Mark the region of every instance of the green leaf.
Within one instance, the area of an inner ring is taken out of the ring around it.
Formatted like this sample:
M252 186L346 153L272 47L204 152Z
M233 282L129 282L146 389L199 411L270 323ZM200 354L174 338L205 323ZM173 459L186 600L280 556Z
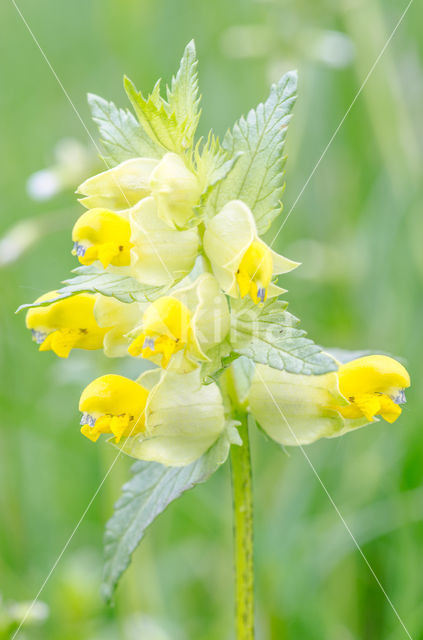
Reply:
M195 462L185 467L166 467L160 464L151 462L136 462L132 468L133 477L123 488L122 498L116 503L114 513L107 524L105 534L105 563L103 581L103 593L107 601L111 599L115 588L122 574L129 565L132 554L142 539L147 528L166 506L192 487L207 480L227 458L230 445L228 436L225 432L210 450Z
M197 143L194 153L193 168L203 189L202 201L202 205L206 204L217 185L227 177L242 154L238 152L231 156L222 147L219 142L219 139L210 132L207 140L202 147L202 139ZM216 215L214 209L207 206L205 210L207 216Z
M171 87L167 91L168 103L170 112L175 114L177 122L183 127L187 147L192 146L195 133L201 113L199 107L201 99L199 95L198 78L197 68L198 64L194 41L192 40L186 47L176 77L172 77Z
M337 364L331 356L323 352L321 348L310 339L305 337L306 332L296 328L299 322L297 318L286 311L286 303L276 300L272 300L261 308L250 301L232 305L231 345L234 351L249 358L253 361L295 374L312 375L322 374L337 369Z
M178 121L175 113L169 113L169 105L160 97L160 80L155 86L152 93L145 99L140 91L139 92L129 78L125 77L124 84L126 92L133 106L142 127L151 140L166 150L178 153L182 153L190 146L185 139L185 128Z
M133 277L120 275L97 270L91 267L82 267L75 270L76 273L83 274L64 281L66 286L57 290L57 296L49 300L21 305L16 312L26 309L49 305L62 299L68 298L81 293L99 293L105 296L111 296L125 303L130 303L135 301L142 302L153 300L162 295L166 288L164 287L153 287L142 284Z
M94 121L99 128L102 144L108 155L103 158L109 165L113 166L131 158L138 157L161 158L164 153L164 149L156 144L145 132L132 114L127 110L117 108L113 102L109 102L100 97L93 94L88 94L88 101Z
M215 346L207 352L208 361L201 365L201 378L204 384L209 384L213 382L217 382L219 377L227 367L229 367L234 360L240 357L239 354L233 352L231 346L227 340Z
M289 72L276 84L272 86L269 98L248 113L246 118L242 117L226 135L223 141L223 147L231 156L241 151L243 155L227 178L220 183L213 199L213 204L217 213L229 200L242 199L251 209L255 218L259 234L263 234L281 210L281 198L284 187L284 147L287 127L296 98L297 80L297 72Z

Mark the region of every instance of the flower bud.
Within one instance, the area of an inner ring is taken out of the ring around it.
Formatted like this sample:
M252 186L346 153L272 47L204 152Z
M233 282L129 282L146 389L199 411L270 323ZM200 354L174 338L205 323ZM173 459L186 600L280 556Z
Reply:
M79 186L78 193L87 196L79 201L88 209L103 208L115 211L127 209L151 193L149 181L152 172L158 163L157 160L146 158L134 158L125 161L113 168L96 175L88 179Z
M105 209L95 208L87 211L80 217L74 226L72 234L72 239L74 243L73 254L78 256L80 263L84 265L89 265L99 259L104 269L110 264L114 266L128 266L130 262L130 250L133 245L130 241L131 228L128 220L123 216Z
M104 337L108 330L107 328L102 328L98 325L94 316L94 307L96 300L96 295L83 293L57 301L49 305L32 308L26 314L26 327L31 329L34 341L40 345L39 350L44 351L51 350L60 357L67 358L72 348L78 348L92 350L102 348ZM52 291L38 298L36 302L42 302L53 299L58 296L57 292Z
M263 302L269 297L274 297L285 291L272 283L272 278L277 275L285 273L297 267L299 263L294 262L278 254L272 250L259 238L253 215L247 205L238 199L226 204L218 215L212 218L207 225L203 242L205 251L212 264L213 271L222 289L232 297L244 297L248 294L255 303Z
M153 171L150 178L150 183L152 194L157 203L159 217L171 228L183 228L193 216L193 207L198 204L201 194L201 188L198 179L186 166L182 158L174 153L167 153Z

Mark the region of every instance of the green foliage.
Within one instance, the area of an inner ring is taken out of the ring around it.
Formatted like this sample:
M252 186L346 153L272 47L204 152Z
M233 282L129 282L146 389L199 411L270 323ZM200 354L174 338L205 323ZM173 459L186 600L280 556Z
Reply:
M177 121L184 130L185 136L185 146L190 147L193 143L195 132L197 128L201 112L199 107L201 99L199 95L198 78L197 68L198 64L194 42L193 40L188 43L185 49L176 77L172 78L171 86L167 91L168 104L170 113L174 113Z
M233 305L231 333L231 343L234 351L249 358L257 363L266 364L274 368L297 374L310 375L321 374L338 369L336 363L332 357L322 352L321 348L305 337L306 332L296 328L300 321L286 310L286 303L277 300L273 300L258 309L252 302L248 301Z
M185 49L176 77L172 78L171 86L167 93L168 103L160 96L160 79L156 84L151 94L145 99L132 82L126 76L124 80L125 89L143 129L153 142L167 150L177 153L181 153L192 147L195 133L200 115L199 107L200 99L198 89L197 61L194 44L192 40Z
M160 81L156 84L152 93L146 100L129 79L125 78L124 84L126 91L139 119L139 123L129 110L118 108L113 103L93 94L88 94L88 99L93 119L99 128L102 143L108 155L103 157L108 165L114 165L130 158L141 156L160 159L166 150L180 152L192 146L200 115L199 105L200 101L198 86L197 62L194 42L192 40L185 49L178 72L172 79L171 86L168 90L168 104L160 97Z
M129 78L125 77L124 82L125 89L142 127L151 140L160 146L165 150L180 153L184 152L186 142L184 128L178 122L175 113L169 113L168 107L160 95L160 81L157 82L151 94L145 99L140 91L139 92Z
M81 293L99 293L105 296L112 296L124 303L141 302L145 302L153 300L162 295L165 289L164 287L153 287L142 284L137 280L129 276L105 272L104 270L98 270L93 267L80 267L74 270L80 275L64 281L65 286L57 290L57 296L49 300L21 305L16 312L26 309L49 305L56 301L74 296Z
M211 349L206 356L210 359L201 366L201 376L204 384L208 384L212 382L217 382L220 376L223 372L235 359L239 358L239 354L233 352L232 347L228 340L226 340Z
M216 211L220 210L229 200L242 199L251 209L255 218L259 235L264 233L281 210L280 200L284 186L284 158L283 154L287 127L296 98L297 78L296 72L290 72L283 76L277 84L273 85L268 100L249 112L246 118L242 117L226 135L223 141L223 147L231 155L241 152L242 156L228 178L220 183L213 200Z
M108 166L112 166L134 157L143 156L153 158L160 158L163 154L164 150L151 139L129 111L116 107L114 103L93 94L88 94L88 101L93 119L99 129L101 142L107 153L104 159Z
M167 467L157 463L139 461L132 466L132 479L122 487L122 496L115 506L114 514L107 523L104 540L105 546L105 565L103 579L103 594L109 601L121 576L130 563L132 554L142 539L146 529L153 521L169 504L195 485L206 481L227 459L230 444L225 432L211 449L194 463L184 467Z
M210 200L210 197L214 190L230 173L242 154L238 153L231 155L221 146L217 137L210 131L207 141L200 150L202 140L197 144L194 151L194 158L193 162L200 184L203 185L203 200L202 204L205 205L206 216L215 215L216 211L214 207L207 206Z
M422 236L420 151L416 154L421 128L421 96L412 77L422 64L423 3L414 4L351 113L276 243L279 251L301 238L298 259L310 258L308 241L316 247L319 277L292 277L295 282L295 309L322 343L354 348L375 346L406 354L416 381L423 376L423 345L421 339ZM295 163L285 201L291 203L304 184L343 113L386 40L386 26L395 24L398 5L376 0L351 11L351 2L246 3L243 10L253 28L275 36L275 24L293 25L288 38L276 38L253 58L239 60L222 53L221 40L241 19L223 0L208 4L175 1L110 3L95 1L80 19L86 3L65 3L56 11L50 0L39 0L30 24L58 69L64 71L68 93L77 100L83 86L104 93L119 69L141 62L146 86L153 86L155 68L172 69L168 58L191 28L186 22L189 14L207 71L201 83L204 94L212 97L217 77L220 87L238 87L210 104L202 116L204 131L213 125L220 134L231 124L230 117L258 101L270 64L292 60L304 70L307 83L295 121L296 135L288 135L286 150ZM67 251L75 204L71 189L58 195L44 219L53 226L57 212L63 216L52 238L40 224L38 239L17 261L2 269L0 414L2 447L0 453L2 521L0 544L2 588L5 597L31 600L109 467L111 451L101 451L77 436L75 405L84 382L104 372L98 360L80 352L70 359L82 363L79 380L66 375L54 386L61 362L28 348L30 339L12 313L20 302L54 286L53 269L64 274L71 263ZM127 476L129 459L122 455L40 597L51 607L47 628L22 630L32 640L84 640L91 638L152 637L133 613L140 610L158 637L215 639L227 636L233 587L228 562L232 541L228 526L230 497L226 474L217 474L166 513L166 527L157 529L121 585L113 610L103 606L97 596L98 551L106 513L111 511L117 485ZM264 640L273 638L318 640L346 636L379 640L400 638L402 631L388 603L319 486L314 481L300 451L285 456L258 433L253 435L254 457L257 573L256 604ZM413 638L423 635L421 550L423 545L422 506L423 451L421 429L423 406L416 384L400 422L391 429L378 425L350 436L313 445L307 451ZM53 144L67 131L90 145L13 11L2 2L3 46L15 53L0 60L4 85L12 89L23 69L34 90L29 100L1 99L2 143L2 231L26 218L36 226L39 204L30 203L23 186L29 174L51 158ZM354 46L357 54L345 69L330 68L309 49L310 28L317 39L326 38L328 24L339 25L343 38ZM186 541L187 522L194 522L196 532Z

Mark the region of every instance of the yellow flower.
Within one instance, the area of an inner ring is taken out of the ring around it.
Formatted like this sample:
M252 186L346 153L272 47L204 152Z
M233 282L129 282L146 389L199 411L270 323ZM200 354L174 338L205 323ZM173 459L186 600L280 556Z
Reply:
M198 371L183 375L156 369L144 373L136 382L119 375L105 375L91 382L82 393L79 408L83 415L81 421L81 433L93 441L97 441L101 434L112 434L114 443L125 453L137 459L155 461L168 466L184 466L201 457L217 440L225 428L224 408L220 392L216 384L202 385Z
M340 391L350 404L345 407L339 407L338 411L346 418L356 418L364 416L367 420L372 421L375 415L379 415L388 422L392 423L398 418L402 411L399 405L405 402L404 389L410 387L410 378L406 369L398 361L383 355L372 355L353 360L339 367L338 375Z
M173 354L185 348L192 337L191 317L189 311L184 304L177 299L169 296L163 296L149 306L143 316L142 323L143 330L132 343L129 348L129 353L134 356L140 356L156 360L158 355L159 362L163 369L167 367Z
M174 153L167 153L153 171L150 178L150 185L153 196L157 203L159 217L171 227L184 227L193 215L193 207L198 204L201 194L201 188L198 179L186 166L182 158Z
M87 197L79 200L87 209L98 208L103 208L114 211L126 210L151 193L149 181L151 173L158 163L158 160L146 158L133 158L88 179L79 186L77 192Z
M81 433L88 438L95 442L101 434L113 434L117 443L123 437L133 436L144 431L145 427L145 408L148 396L148 391L138 383L119 375L105 375L96 379L87 386L83 392L80 399L79 408L83 415L81 422Z
M234 297L244 297L248 294L255 303L262 303L269 297L274 297L285 291L272 282L273 277L280 274L286 273L297 267L299 263L294 262L276 253L261 240L258 235L253 214L245 203L239 200L235 200L226 204L220 212L208 222L203 241L205 252L210 260L215 276L224 292Z
M82 293L71 297L57 301L47 306L43 306L30 309L26 316L26 327L32 330L33 339L40 345L39 350L44 351L52 350L57 356L67 358L72 348L78 348L92 350L102 348L104 336L109 329L99 327L94 316L95 295ZM36 302L44 302L56 298L58 292L52 291L38 298Z
M141 355L166 368L172 359L172 367L180 371L189 371L198 366L198 361L208 361L207 351L224 340L229 330L230 320L226 297L221 293L217 282L211 274L201 274L192 284L174 290L171 296L163 296L147 307L142 319L141 330L130 346L129 353L135 356ZM172 357L176 354L180 355L176 358Z
M357 359L339 366L339 371L322 375L302 375L292 374L263 365L257 365L249 395L250 410L261 426L273 439L284 445L293 446L311 443L322 437L336 437L376 420L379 415L389 422L394 422L402 412L398 405L405 402L404 389L410 386L409 374L403 366L393 359L386 356L373 355Z
M74 226L72 234L72 239L74 243L73 253L83 265L89 265L98 259L105 269L110 263L114 266L128 266L130 262L130 250L133 245L130 241L131 229L129 221L121 215L105 209L95 208L84 213L78 220Z
M239 287L239 291L242 298L249 294L254 303L262 302L266 301L268 289L273 275L273 262L270 250L266 247L264 243L254 240L250 245L244 254L238 267L236 278Z

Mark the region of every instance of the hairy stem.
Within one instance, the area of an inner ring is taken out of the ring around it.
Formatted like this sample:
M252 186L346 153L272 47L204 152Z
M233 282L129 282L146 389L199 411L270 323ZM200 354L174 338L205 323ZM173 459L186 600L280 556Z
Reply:
M242 446L232 445L231 450L231 461L233 500L234 526L234 554L236 578L236 616L237 640L254 640L254 582L253 559L253 516L251 464L248 428L248 417L246 413L235 415L241 423L239 432L243 442Z

